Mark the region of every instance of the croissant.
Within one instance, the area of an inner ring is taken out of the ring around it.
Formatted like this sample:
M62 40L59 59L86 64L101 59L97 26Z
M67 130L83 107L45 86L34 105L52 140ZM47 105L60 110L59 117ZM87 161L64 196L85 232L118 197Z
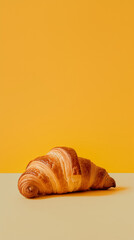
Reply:
M70 192L82 191L102 189L107 189L111 187L116 187L116 183L114 179L108 175L107 171L103 168L97 166L89 160L84 158L78 157L74 149L66 147L56 147L51 150L44 156L39 157L29 162L24 173L20 177L18 181L18 188L21 194L26 197L29 198L37 197L41 195L54 194L60 194Z

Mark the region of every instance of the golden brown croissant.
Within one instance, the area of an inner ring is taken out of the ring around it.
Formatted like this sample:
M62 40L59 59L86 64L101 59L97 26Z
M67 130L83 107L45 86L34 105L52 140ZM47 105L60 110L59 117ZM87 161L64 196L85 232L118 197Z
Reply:
M52 194L60 194L70 192L80 191L84 191L92 189L107 189L111 187L115 187L116 185L115 180L109 176L106 170L102 168L97 166L89 160L84 158L78 157L76 153L72 148L64 147L55 147L46 155L35 159L29 162L25 172L21 175L18 181L18 187L21 194L28 198L37 197L41 195Z

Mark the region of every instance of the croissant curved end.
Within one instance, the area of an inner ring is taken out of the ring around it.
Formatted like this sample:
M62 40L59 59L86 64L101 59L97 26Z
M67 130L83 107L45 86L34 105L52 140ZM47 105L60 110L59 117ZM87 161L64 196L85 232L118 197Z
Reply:
M103 186L104 189L109 189L107 188L114 187L115 188L116 187L116 183L114 179L112 177L108 176Z
M114 179L113 180L113 186L111 186L115 188L116 187L116 183Z
M39 190L37 185L35 181L32 181L25 176L22 177L21 175L18 181L18 188L20 192L24 197L29 198L33 198L38 196L39 194Z

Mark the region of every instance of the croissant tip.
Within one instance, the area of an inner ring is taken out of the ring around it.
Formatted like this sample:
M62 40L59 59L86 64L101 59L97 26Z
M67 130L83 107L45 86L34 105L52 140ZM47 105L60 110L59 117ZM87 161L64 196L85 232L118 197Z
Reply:
M113 187L115 188L116 187L116 183L114 179L112 180L114 180L113 183Z
M111 187L115 188L116 187L116 183L114 179L111 177L110 178L110 182L109 187Z

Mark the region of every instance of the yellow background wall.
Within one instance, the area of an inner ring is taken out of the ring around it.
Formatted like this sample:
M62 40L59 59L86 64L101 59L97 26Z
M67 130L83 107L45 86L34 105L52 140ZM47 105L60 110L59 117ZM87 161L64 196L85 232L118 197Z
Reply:
M0 108L0 172L22 172L30 160L40 155L45 155L53 146L70 146L76 149L78 155L89 158L97 164L105 168L110 172L134 172L134 99L133 95L134 85L134 1L103 1L77 1L73 0L65 1L60 0L56 1L30 0L19 1L15 0L2 0L0 4Z

